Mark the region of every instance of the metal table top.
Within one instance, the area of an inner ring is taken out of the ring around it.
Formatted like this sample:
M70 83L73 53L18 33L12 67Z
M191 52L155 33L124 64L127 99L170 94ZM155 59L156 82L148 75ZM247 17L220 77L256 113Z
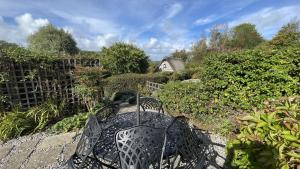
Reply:
M175 162L180 168L192 168L197 164L203 163L204 155L206 150L203 147L197 138L196 134L192 131L186 122L182 122L174 119L177 119L161 113L146 111L144 112L140 112L140 125L144 125L153 127L157 128L161 128L166 130L166 141L164 146L163 163L166 164L167 168L179 168L174 166ZM103 164L109 166L109 168L120 168L120 161L117 146L115 140L115 136L118 131L130 128L137 125L137 112L130 112L126 113L118 114L108 119L104 122L100 122L101 133L93 149L93 154L95 158Z
M100 137L93 151L95 157L104 163L115 166L119 166L118 157L118 151L115 142L115 134L120 130L128 128L136 125L137 117L135 112L128 112L130 113L117 114L116 116L109 119L104 123L101 124L103 129ZM145 111L147 112L141 112L140 120L140 124L150 126L157 128L162 128L166 129L173 122L174 118L161 113L153 112ZM166 154L172 154L172 145L178 142L170 135L167 141L167 145L165 150ZM173 131L169 133L174 133Z

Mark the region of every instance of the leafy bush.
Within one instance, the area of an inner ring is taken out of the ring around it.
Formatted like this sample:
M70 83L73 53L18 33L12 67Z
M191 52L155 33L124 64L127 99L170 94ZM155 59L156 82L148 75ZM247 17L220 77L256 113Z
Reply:
M0 139L4 141L15 137L24 135L36 132L45 130L49 125L58 120L63 113L64 104L56 104L52 101L49 100L48 102L32 108L25 112L13 111L4 113L3 117L1 117L0 122Z
M49 124L54 121L60 116L61 116L63 112L62 111L64 106L64 102L63 101L60 105L54 104L54 102L50 100L48 102L44 103L41 105L34 107L30 109L26 112L26 117L30 117L29 118L34 120L35 123L33 124L37 124L35 127L33 132L40 131L44 129Z
M86 107L89 111L92 111L93 107L102 99L103 95L103 86L104 84L103 79L108 76L110 76L110 72L103 70L99 67L85 67L77 66L75 70L75 74L76 82L74 89L74 92L79 96L81 101Z
M27 134L31 133L35 128L37 124L33 118L27 116L26 113L22 112L8 112L1 118L0 123L0 139L4 141L5 141L12 138Z
M52 54L70 54L72 55L78 53L79 49L76 47L76 43L71 34L66 32L62 29L58 29L49 23L48 25L42 27L36 32L32 34L28 37L28 46L29 50L34 51L42 52Z
M284 169L293 168L300 168L300 99L299 98L292 98L276 101L275 103L267 102L265 109L244 117L240 119L241 126L240 132L237 136L237 138L230 141L227 143L229 161L232 167L237 168L251 168L256 169L267 168L271 169L280 168Z
M255 107L262 108L263 101L272 98L284 96L288 96L300 93L300 71L299 67L300 63L300 52L299 48L285 48L285 49L264 51L260 50L251 50L242 52L238 52L214 55L205 59L202 69L198 74L205 87L205 91L212 93L213 97L219 100L218 104L228 106L234 109L247 111L251 111Z
M94 107L92 111L81 113L79 113L69 117L66 117L59 121L53 125L51 127L49 130L51 132L57 133L61 133L73 131L80 129L85 125L87 119L91 114L100 113L99 115L104 118L110 115L108 114L102 114L108 112L99 112L105 105L111 104L111 102L107 100L106 100L103 102L99 103Z
M104 68L108 70L114 74L133 73L144 73L146 72L149 65L148 61L148 57L146 55L144 51L131 44L121 43L123 42L118 42L109 47L110 48L103 47L101 53L102 57L101 62Z
M209 98L210 94L204 91L204 86L200 83L194 83L186 82L188 83L176 82L170 82L170 83L163 85L159 91L157 92L157 96L164 104L167 110L170 112L180 113L195 114L202 112L202 113L207 112L206 105L206 104L209 100Z
M141 85L145 85L147 80L148 81L160 83L164 83L168 81L168 79L167 75L162 73L150 74L133 74L129 73L131 74L125 74L112 76L106 79L105 82L104 89L105 87L105 95L110 97L113 93L121 91L133 91L137 92L138 90L138 86Z
M86 121L90 113L80 113L70 117L67 117L58 122L52 126L51 125L50 131L56 133L62 133L67 132L74 131L83 127L84 127Z

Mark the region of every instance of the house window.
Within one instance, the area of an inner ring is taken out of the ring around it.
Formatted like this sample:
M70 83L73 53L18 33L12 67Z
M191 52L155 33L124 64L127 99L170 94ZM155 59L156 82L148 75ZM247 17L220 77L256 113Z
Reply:
M163 68L166 68L167 67L166 64L163 64Z

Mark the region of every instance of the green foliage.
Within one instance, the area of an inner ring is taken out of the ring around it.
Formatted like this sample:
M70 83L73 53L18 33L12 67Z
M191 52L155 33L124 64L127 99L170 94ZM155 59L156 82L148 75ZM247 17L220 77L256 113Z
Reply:
M110 72L104 70L103 71L101 67L85 67L77 66L75 70L75 74L76 82L74 89L74 92L82 99L80 99L82 103L86 106L89 111L91 111L103 96L103 87L104 83L103 81L104 77L110 76Z
M108 112L99 112L103 107L104 106L111 103L111 102L106 100L104 101L99 103L95 106L93 107L92 111L89 112L79 113L69 117L66 117L59 121L49 128L49 131L55 133L63 133L73 131L75 131L82 128L85 124L87 119L88 119L89 115L96 114L94 113L99 113L100 116L104 118L108 116L110 114L102 114Z
M259 169L264 168L275 169L280 168L285 169L300 168L300 100L298 96L298 99L294 98L291 98L270 104L268 102L265 109L244 117L240 119L241 124L242 126L239 133L236 138L229 141L227 145L229 161L230 165L235 168L244 168Z
M0 118L0 139L5 141L12 138L33 133L38 131L42 131L46 129L50 124L54 122L62 116L63 114L64 103L59 104L55 104L53 101L49 100L48 102L32 108L25 112L20 112L16 110L11 112L5 112L3 116L3 117Z
M49 25L42 27L36 32L28 37L28 41L29 47L28 45L29 50L34 51L53 54L68 54L73 55L77 53L78 53L78 48L76 47L76 43L72 36L68 33L66 32L62 29L58 29L53 26L53 25L49 24Z
M34 124L37 124L33 131L33 132L40 131L44 130L46 126L62 115L64 106L64 102L63 102L58 105L53 102L53 101L50 100L38 106L34 107L30 109L26 112L26 116L31 119L34 119Z
M232 37L229 38L231 39L227 42L227 46L231 48L240 49L251 49L255 47L259 44L264 41L260 34L257 31L254 24L244 23L234 27L232 30Z
M274 48L279 48L291 46L300 46L300 21L294 21L296 22L291 22L286 25L284 25L274 38L269 42L268 41L268 45L270 45Z
M90 113L88 111L87 113L83 113L75 114L74 116L68 117L65 118L58 122L52 126L51 125L50 131L54 133L63 133L77 130L83 128L85 124L88 117Z
M186 62L189 58L189 53L185 50L176 50L175 52L171 53L170 57L173 58L183 60L181 61Z
M101 59L101 53L97 51L81 51L83 50L79 51L79 53L75 55L75 58L79 58L90 59Z
M263 101L269 98L273 98L292 95L300 93L299 84L299 75L300 52L298 48L287 48L285 49L265 51L257 50L220 54L209 57L207 57L202 66L202 71L198 72L198 76L204 84L205 88L205 91L209 92L214 96L212 97L219 100L217 104L231 107L232 109L239 110L251 111L252 108L256 107L261 108Z
M8 139L16 137L30 133L33 129L34 130L36 124L32 118L26 116L26 114L22 112L7 112L1 120L0 127L0 139L4 141L8 140Z
M0 40L0 48L14 47L18 47L18 45L14 43L10 43L2 40Z
M138 86L141 85L143 85L142 86L146 84L146 81L148 81L160 83L164 83L168 81L168 74L161 73L149 74L136 74L128 73L130 74L125 74L112 76L106 79L105 80L105 87L104 85L105 91L105 95L110 97L113 93L121 91L138 91Z
M192 53L192 61L197 63L201 63L206 55L207 55L208 49L206 42L206 38L203 38L197 42L193 45L191 55Z
M128 44L119 42L114 44L110 47L109 48L103 47L101 54L103 57L101 60L103 67L114 74L133 73L145 73L147 70L149 64L148 62L148 58L143 50L140 49L131 44Z
M5 59L9 59L19 63L28 62L32 62L30 63L37 62L48 62L56 60L61 58L57 55L52 55L43 53L35 52L30 51L22 47L14 46L5 46L1 47L0 45L0 63L3 62L5 62Z
M209 100L209 98L210 94L204 91L204 86L200 83L192 83L188 82L184 83L180 82L170 82L167 84L163 85L161 89L158 91L157 96L164 104L166 109L170 112L181 113L192 114L203 113L207 113L208 109L206 109L206 104Z

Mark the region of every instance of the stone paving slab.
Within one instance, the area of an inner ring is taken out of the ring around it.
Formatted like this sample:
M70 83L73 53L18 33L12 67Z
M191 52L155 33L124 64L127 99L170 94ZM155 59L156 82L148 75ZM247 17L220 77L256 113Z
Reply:
M28 163L23 167L25 168L36 169L40 167L45 167L49 165L49 164L58 163L59 158L62 151L62 146L56 146L58 147L51 148L47 150L37 150L31 155L29 161L28 159Z
M7 145L5 146L0 148L0 164L2 160L3 159L11 152L14 147L13 145Z
M41 141L41 143L37 146L37 150L48 149L46 148L52 147L61 146L65 144L71 143L73 141L73 137L77 134L74 132L70 132L72 133L66 133L58 135L55 135L47 137Z

